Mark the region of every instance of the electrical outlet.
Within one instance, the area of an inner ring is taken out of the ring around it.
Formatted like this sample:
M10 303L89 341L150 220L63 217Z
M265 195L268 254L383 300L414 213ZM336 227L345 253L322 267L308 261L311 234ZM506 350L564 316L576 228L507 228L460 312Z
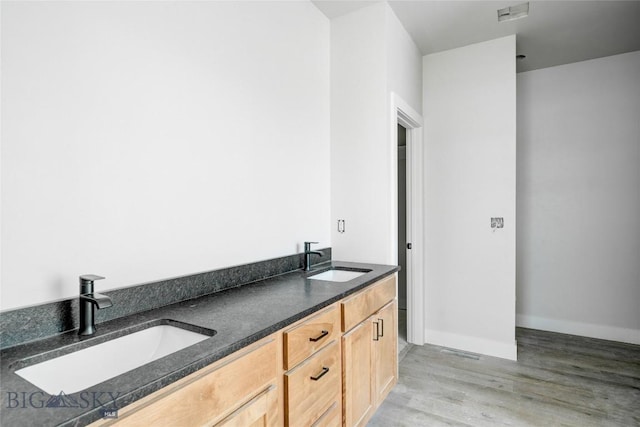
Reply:
M491 227L492 229L499 228L503 228L504 226L504 218L502 217L492 217L491 220Z

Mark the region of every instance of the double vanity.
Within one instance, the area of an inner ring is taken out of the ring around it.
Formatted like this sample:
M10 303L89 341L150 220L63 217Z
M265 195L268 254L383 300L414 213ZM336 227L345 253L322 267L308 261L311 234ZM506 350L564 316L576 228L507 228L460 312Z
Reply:
M2 351L2 425L170 425L278 426L283 425L347 426L364 425L397 381L397 315L395 267L369 264L331 262L322 264L307 272L299 269L244 285L99 323L95 335L80 339L75 331L7 348Z

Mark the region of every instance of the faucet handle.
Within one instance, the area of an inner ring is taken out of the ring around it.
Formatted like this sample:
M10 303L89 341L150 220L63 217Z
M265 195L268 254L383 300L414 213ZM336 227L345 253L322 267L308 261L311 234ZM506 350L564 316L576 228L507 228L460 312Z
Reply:
M79 276L80 282L81 283L90 283L97 280L105 279L105 277L100 276L92 274L85 274L87 275L83 275Z

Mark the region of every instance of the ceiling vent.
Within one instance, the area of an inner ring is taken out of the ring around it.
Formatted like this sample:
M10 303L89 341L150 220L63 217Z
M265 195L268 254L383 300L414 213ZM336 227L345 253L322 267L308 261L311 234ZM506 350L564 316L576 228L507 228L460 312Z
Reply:
M528 16L529 8L529 2L517 5L497 10L498 17L498 21L500 22L513 20L521 18Z

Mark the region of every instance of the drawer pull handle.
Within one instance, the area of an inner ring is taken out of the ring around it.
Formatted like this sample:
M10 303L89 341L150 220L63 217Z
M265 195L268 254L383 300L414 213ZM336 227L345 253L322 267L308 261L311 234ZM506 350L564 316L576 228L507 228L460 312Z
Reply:
M326 330L322 330L320 335L318 337L314 338L310 338L308 339L312 342L316 342L320 340L329 334L330 333Z
M310 376L311 380L316 381L317 381L322 377L329 372L329 368L325 367L323 367L322 370L322 372L316 376Z
M383 337L384 335L384 323L383 319L379 318L380 326L380 335L378 336Z
M380 326L378 322L374 321L373 323L375 324L375 337L372 339L375 341L379 341L380 333L379 335Z

